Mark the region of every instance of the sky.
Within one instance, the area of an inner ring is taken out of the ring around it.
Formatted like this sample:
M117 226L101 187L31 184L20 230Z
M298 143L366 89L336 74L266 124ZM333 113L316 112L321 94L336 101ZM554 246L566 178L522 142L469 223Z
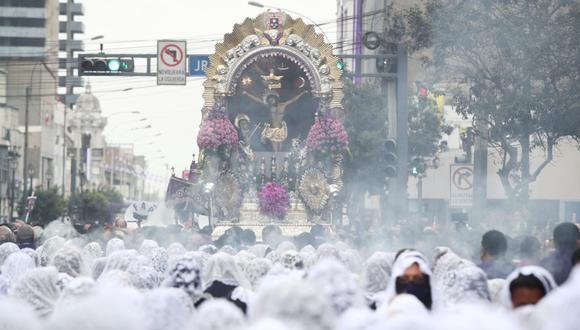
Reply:
M189 77L186 86L156 86L156 77L91 77L92 92L100 99L104 117L108 116L109 124L105 132L109 143L134 143L136 153L147 157L151 168L157 175L168 175L171 167L175 167L177 173L189 167L193 152L197 153L196 136L201 119L202 97L202 79ZM188 41L188 54L211 54L216 43L220 42L224 34L231 32L234 24L243 22L246 17L255 17L266 9L253 7L243 0L213 0L209 1L193 0L81 0L85 7L85 15L81 19L85 25L85 39L103 35L103 39L85 42L85 53L98 52L101 42L105 53L155 54L157 39L184 39ZM279 8L285 8L301 14L318 23L329 23L336 18L336 0L269 0L261 3ZM325 24L324 29L328 38L335 42L335 24ZM130 111L139 111L139 114L126 114ZM149 129L138 129L150 125Z

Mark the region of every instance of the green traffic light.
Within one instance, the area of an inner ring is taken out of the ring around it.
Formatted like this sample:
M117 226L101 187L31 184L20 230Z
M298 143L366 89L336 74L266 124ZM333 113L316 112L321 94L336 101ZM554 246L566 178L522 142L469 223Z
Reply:
M412 167L410 173L412 176L417 177L419 174L419 169L416 167Z
M339 59L336 64L336 66L339 70L343 71L346 65L345 64L343 60L341 59Z
M119 71L119 70L121 67L121 61L117 59L109 59L107 62L107 69L110 71Z

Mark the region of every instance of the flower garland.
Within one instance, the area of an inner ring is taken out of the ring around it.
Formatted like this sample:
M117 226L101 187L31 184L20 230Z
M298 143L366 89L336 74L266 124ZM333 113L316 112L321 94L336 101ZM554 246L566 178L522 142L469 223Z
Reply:
M262 214L280 219L284 218L290 207L290 199L289 194L285 191L283 187L274 182L270 182L263 186L259 193L260 210Z
M306 139L306 146L309 151L324 154L337 154L348 150L348 135L342 123L327 113L321 112L316 119L310 130Z
M197 143L200 149L215 151L217 152L219 149L224 147L229 149L238 145L238 134L235 128L229 120L228 120L226 111L223 106L215 106L210 112L207 119L202 122L197 138Z

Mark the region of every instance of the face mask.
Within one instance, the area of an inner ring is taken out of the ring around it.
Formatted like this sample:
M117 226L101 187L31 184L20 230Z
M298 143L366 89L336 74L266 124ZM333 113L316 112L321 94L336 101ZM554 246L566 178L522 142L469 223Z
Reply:
M414 296L424 304L427 309L431 309L432 302L431 295L431 289L428 280L424 283L408 282L410 283L403 283L397 278L396 285L396 290L397 294L405 293L410 294Z

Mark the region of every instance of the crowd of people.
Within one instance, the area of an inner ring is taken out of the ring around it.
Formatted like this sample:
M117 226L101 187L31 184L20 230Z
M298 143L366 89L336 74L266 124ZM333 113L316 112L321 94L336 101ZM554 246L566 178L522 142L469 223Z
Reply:
M430 234L405 240L406 247L385 243L360 245L322 226L313 226L311 231L292 237L284 236L280 228L274 225L265 226L259 236L251 230L233 226L213 241L211 228L194 231L185 230L180 226L128 228L124 221L119 220L103 228L78 228L58 220L43 228L19 221L0 227L0 330L133 329L267 330L444 329L540 329L571 330L580 328L580 231L574 223L561 223L553 230L553 250L543 252L539 241L531 236L513 239L496 230L487 231L476 240L480 255L474 259L466 244L448 244L457 240L444 239Z

